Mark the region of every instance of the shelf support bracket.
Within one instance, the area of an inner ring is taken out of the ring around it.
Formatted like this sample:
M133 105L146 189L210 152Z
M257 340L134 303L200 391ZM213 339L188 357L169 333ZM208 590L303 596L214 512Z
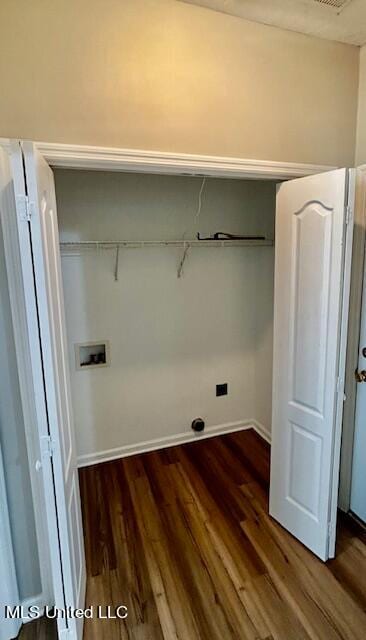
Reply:
M184 264L187 257L188 252L190 248L190 245L184 242L183 247L183 254L180 262L178 267L177 274L178 279L182 277Z
M116 247L115 267L114 274L114 279L116 283L118 281L119 269L119 250L120 248L118 244Z

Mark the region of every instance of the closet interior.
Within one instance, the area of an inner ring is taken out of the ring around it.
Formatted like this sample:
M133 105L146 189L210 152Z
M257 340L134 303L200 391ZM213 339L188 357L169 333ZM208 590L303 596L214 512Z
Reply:
M249 180L137 173L55 169L55 176L65 307L78 464L84 466L147 450L157 449L196 438L233 431L252 426L265 436L270 434L271 410L274 252L275 181ZM202 433L192 431L192 422L198 418L205 422Z

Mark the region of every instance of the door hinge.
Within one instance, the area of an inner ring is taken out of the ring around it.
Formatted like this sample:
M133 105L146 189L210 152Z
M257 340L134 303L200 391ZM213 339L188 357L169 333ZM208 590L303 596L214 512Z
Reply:
M29 202L29 197L26 195L16 195L16 199L19 215L20 220L29 222L31 220L33 209L33 203Z
M54 448L52 439L50 435L44 435L46 436L41 436L40 440L41 444L41 453L42 457L51 458L53 457L53 454Z

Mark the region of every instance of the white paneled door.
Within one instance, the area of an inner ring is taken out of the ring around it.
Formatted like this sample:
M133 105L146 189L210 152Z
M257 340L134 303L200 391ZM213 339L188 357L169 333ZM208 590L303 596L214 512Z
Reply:
M353 172L344 169L282 183L277 192L276 220L275 297L271 474L270 493L270 514L324 561L334 555L342 413L351 254L352 250Z
M12 142L11 147L11 159L17 214L17 224L30 354L37 414L37 425L42 456L37 466L43 474L55 604L59 609L84 607L85 587L85 566L80 501L70 391L59 247L56 205L53 172L31 142ZM58 622L59 638L82 639L82 619L59 617Z

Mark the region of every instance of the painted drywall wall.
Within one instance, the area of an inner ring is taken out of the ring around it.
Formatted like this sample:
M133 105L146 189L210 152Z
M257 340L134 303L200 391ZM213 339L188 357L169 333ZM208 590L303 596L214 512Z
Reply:
M352 165L354 160L358 77L358 48L274 28L172 0L80 0L71 4L61 0L46 1L3 0L0 4L1 80L0 135L50 141L301 162L323 163L333 165Z
M33 597L42 591L39 564L35 523L25 435L17 368L15 348L5 262L2 229L0 220L0 359L1 365L0 388L0 440L3 457L5 478L8 500L9 514L12 536L19 593L21 600Z
M366 45L360 49L359 83L358 109L357 126L356 153L356 166L366 164Z
M177 268L182 255L180 248L121 249L119 259L119 281L114 281L115 251L109 250L62 257L67 327L78 455L86 456L150 440L191 432L191 422L197 416L203 417L208 427L249 419L258 419L270 430L272 351L273 288L273 247L249 248L190 248L181 280L177 278ZM193 238L198 230L204 234L219 232L261 234L273 239L275 184L267 182L207 179L202 196L202 209L197 219L198 195L203 182L201 178L57 170L55 174L60 231L62 240L159 239ZM76 370L74 343L109 339L111 350L111 366L97 370ZM216 398L214 385L228 382L229 396Z

